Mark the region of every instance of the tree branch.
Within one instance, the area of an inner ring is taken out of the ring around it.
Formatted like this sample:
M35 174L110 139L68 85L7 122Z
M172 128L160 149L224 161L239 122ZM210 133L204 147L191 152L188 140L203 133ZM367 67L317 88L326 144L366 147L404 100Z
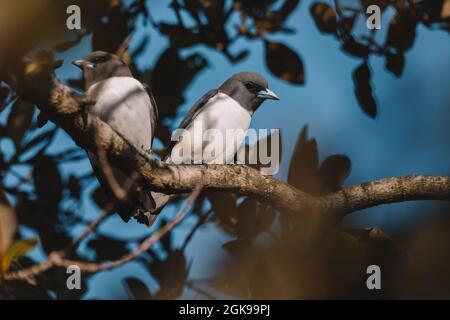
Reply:
M401 201L426 199L441 200L450 200L449 177L411 176L379 180L348 188L323 197L314 197L271 177L261 175L257 170L241 165L170 165L152 158L143 150L127 141L98 117L83 111L83 106L90 102L89 98L78 95L59 82L54 75L52 70L45 76L45 68L30 67L34 62L24 63L23 74L15 87L21 96L30 100L39 105L41 110L47 114L51 120L64 129L81 148L97 153L99 148L103 150L111 163L126 173L137 172L140 176L139 183L152 190L168 193L186 193L194 190L197 185L201 184L205 190L230 192L255 198L259 201L283 211L303 211L310 209L318 209L332 217L381 204Z
M173 219L173 220L163 226L152 234L140 244L138 248L128 253L119 259L114 261L99 264L90 262L76 261L65 258L65 252L59 252L55 251L49 254L48 259L41 263L28 268L4 274L0 276L0 281L25 280L35 285L35 277L53 267L59 267L66 268L74 265L79 267L81 271L88 273L94 273L106 270L114 269L119 267L134 259L149 249L154 244L171 231L174 227L180 223L187 214L189 209L202 190L202 186L198 185L194 189L184 203ZM99 221L105 216L101 215L96 221ZM94 225L93 226L88 230L94 230Z
M44 82L39 75L39 83L36 84L36 75L24 73L23 82L15 88L23 98L34 102L54 122L68 133L78 146L94 153L105 152L108 159L113 165L126 173L137 171L141 178L139 182L151 190L169 193L184 193L192 191L198 184L202 184L205 190L233 192L238 194L251 196L256 198L260 201L282 210L298 210L310 205L314 198L305 193L271 177L262 175L256 170L246 166L236 165L168 165L149 156L145 151L126 140L98 117L94 115L83 111L84 105L91 102L89 98L78 95L59 82L53 74L49 75Z
M377 180L349 187L326 196L317 198L320 210L335 214L345 215L359 210L376 206L382 204L415 200L450 200L450 177L442 176L412 175L396 177Z

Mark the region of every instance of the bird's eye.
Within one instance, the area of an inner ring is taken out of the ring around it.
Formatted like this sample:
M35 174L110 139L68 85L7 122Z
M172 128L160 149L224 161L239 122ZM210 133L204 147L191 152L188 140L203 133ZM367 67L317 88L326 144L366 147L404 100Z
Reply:
M106 56L100 56L102 57L97 57L93 59L92 58L92 63L96 64L104 62L108 60L108 57Z
M255 83L251 82L246 82L248 83L245 83L246 88L251 92L255 93L260 91L264 89L265 88L261 88L263 87Z

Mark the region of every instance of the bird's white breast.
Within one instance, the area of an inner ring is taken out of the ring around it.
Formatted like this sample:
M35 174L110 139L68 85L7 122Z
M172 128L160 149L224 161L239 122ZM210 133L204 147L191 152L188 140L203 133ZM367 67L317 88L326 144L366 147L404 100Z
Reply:
M96 104L88 108L88 111L98 116L120 134L138 147L143 147L150 150L152 135L152 127L151 108L156 107L152 105L149 97L143 85L135 79L130 77L112 77L108 79L95 84L90 87L87 93L96 100Z
M187 139L183 138L174 148L171 155L172 160L185 163L193 160L191 155L184 156L182 161L178 158L180 154L178 151L182 147L185 151L192 147L192 142L195 141L194 147L195 151L193 152L196 156L202 158L203 163L229 163L233 161L236 150L243 142L251 121L251 114L246 110L235 100L223 93L220 92L208 101L206 105L200 113L188 127L186 133L182 135L189 134L192 139ZM208 147L208 143L214 143L214 138L210 141L205 141L205 135L208 131L212 133L211 129L214 129L215 134L220 134L224 139L220 154L215 153L212 155L204 152ZM196 134L200 127L201 123L202 134Z

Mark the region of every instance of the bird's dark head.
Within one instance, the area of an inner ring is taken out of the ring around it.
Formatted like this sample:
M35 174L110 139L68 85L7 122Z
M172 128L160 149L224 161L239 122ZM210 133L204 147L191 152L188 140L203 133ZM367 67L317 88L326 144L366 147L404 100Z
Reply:
M85 89L87 90L94 84L107 79L111 77L132 76L130 69L117 55L102 51L95 51L85 56L83 60L77 60L72 63L81 69L82 69L85 82Z
M219 90L236 100L238 102L246 109L250 112L254 112L266 99L279 100L278 96L268 88L268 81L262 76L253 72L242 72L234 75L222 84Z

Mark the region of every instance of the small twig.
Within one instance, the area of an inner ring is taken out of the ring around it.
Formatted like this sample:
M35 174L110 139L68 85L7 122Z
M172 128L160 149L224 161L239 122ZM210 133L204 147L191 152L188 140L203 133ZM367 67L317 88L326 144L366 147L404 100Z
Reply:
M109 215L113 209L115 207L111 204L108 204L96 219L90 223L78 237L73 239L69 246L63 251L68 252L77 247L79 243L95 231L101 222L105 220Z
M341 10L341 12L346 11L352 12L358 14L362 14L362 11L360 9L347 6L340 6Z
M340 21L343 17L343 11L341 6L339 0L334 0L335 4L336 12L339 18Z
M177 0L172 0L172 7L175 13L177 20L178 23L180 27L185 28L185 27L180 11L180 5Z
M116 268L133 259L149 249L151 246L168 233L186 216L191 205L199 195L203 187L199 186L194 189L172 221L166 224L154 233L148 238L142 242L138 249L126 255L119 260L101 265L101 270Z
M127 193L119 184L116 178L115 178L113 170L108 160L107 159L106 153L103 149L99 147L97 153L98 159L102 168L102 170L111 189L116 199L123 201L127 197Z
M152 245L158 241L180 223L187 214L190 207L202 190L202 186L198 185L189 196L172 221L162 227L141 243L139 247L116 261L103 263L101 264L70 260L65 258L65 252L52 252L46 261L26 269L8 273L2 275L0 281L17 280L25 280L32 284L36 284L34 277L53 267L68 267L74 265L78 266L83 272L93 273L105 270L113 269L121 266L137 257L146 251L149 250ZM84 232L83 235L88 234L88 232Z
M209 210L200 217L197 222L192 229L188 236L186 237L184 242L181 248L182 252L186 248L196 231L202 226L211 215L214 211L213 212L212 208Z
M106 206L97 218L88 225L85 229L78 237L71 242L71 244L63 251L68 252L73 249L76 248L79 243L96 230L100 223L109 216L109 214L113 211L116 204L117 204L117 200L116 201L112 201L106 205ZM134 181L137 179L138 173L134 172L125 182L123 188L119 187L121 191L125 194L127 194L133 185ZM113 177L114 181L116 179ZM117 199L122 200L124 199Z

